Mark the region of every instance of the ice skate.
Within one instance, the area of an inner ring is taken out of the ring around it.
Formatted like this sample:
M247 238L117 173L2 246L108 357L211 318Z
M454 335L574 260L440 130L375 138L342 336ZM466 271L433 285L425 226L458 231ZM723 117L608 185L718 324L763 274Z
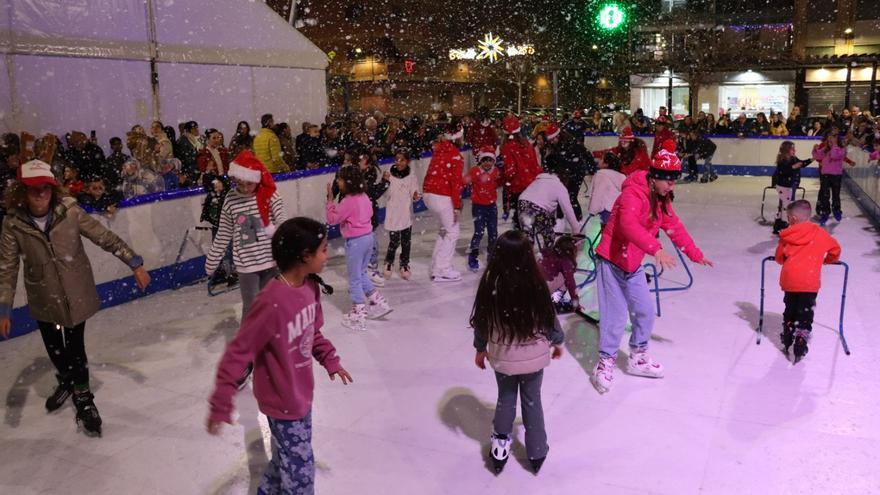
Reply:
M491 442L490 455L495 473L498 474L502 471L509 457L512 444L512 440L509 435L500 435L493 433L491 436Z
M73 400L77 410L76 419L78 426L82 427L86 435L91 436L101 437L102 433L102 420L94 403L94 396L90 391L74 393Z
M826 214L821 214L819 220L819 225L824 227L826 224L828 220L829 216Z
M64 383L65 379L61 375L56 375L59 383L52 394L46 399L45 406L48 412L52 412L62 407L65 402L72 394L72 389L69 384Z
M385 280L380 273L376 270L370 270L369 276L370 280L375 287L384 287L385 283Z
M546 459L546 456L541 458L535 459L529 459L532 469L534 474L537 475Z
M384 275L383 273L384 277L385 280L389 280L392 276L393 272L393 264L389 263L385 263Z
M794 343L794 363L796 364L803 359L809 350L807 340L803 335L796 335Z
M838 222L840 222L842 219L842 212L835 212L833 215L834 219Z
M410 280L411 276L411 271L409 267L407 266L401 266L399 272L402 279L406 280Z
M368 295L369 309L367 316L367 318L374 319L378 319L388 314L393 310L390 306L385 298L380 294L378 290L375 290L372 294Z
M470 256L468 259L468 266L470 271L475 273L479 271L479 263L478 259L474 256Z
M350 312L344 315L343 316L342 325L355 331L362 331L366 330L366 322L367 310L365 304L354 304Z
M627 365L627 372L632 375L656 378L662 378L664 375L664 369L661 364L653 361L646 351L634 351L630 353L629 359Z
M608 357L606 358L600 358L600 359L590 376L590 380L595 389L602 394L609 392L611 390L613 383L613 374L615 363L615 357Z
M437 282L453 282L460 281L462 278L461 273L455 270L451 269L447 269L446 271L431 276L432 281Z
M783 331L780 335L782 346L783 344L783 350L786 355L789 355L789 350L792 345L794 341L794 329L792 324L788 322L784 323Z

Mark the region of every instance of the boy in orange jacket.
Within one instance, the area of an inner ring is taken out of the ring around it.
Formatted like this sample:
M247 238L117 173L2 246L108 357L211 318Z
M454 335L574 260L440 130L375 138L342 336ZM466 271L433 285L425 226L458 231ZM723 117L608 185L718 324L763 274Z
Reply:
M817 295L819 289L822 264L831 264L837 262L840 256L841 248L837 241L820 226L809 221L812 211L810 201L799 200L791 203L787 208L789 227L781 231L779 244L776 250L775 259L782 266L780 285L785 294L784 298L783 331L780 336L787 356L790 346L794 345L794 363L798 362L807 354Z

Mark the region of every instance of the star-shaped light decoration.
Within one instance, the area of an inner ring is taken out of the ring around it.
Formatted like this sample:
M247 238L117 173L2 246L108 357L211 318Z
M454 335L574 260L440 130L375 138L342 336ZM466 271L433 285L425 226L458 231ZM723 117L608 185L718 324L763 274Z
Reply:
M501 45L503 40L499 37L494 35L490 31L482 40L478 42L481 52L477 55L477 59L480 60L488 58L493 63L497 61L498 57L504 53L504 50Z

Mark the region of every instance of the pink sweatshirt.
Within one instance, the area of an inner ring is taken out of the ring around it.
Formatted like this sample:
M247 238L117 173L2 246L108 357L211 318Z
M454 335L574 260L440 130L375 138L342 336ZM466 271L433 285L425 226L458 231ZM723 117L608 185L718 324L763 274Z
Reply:
M326 214L328 224L333 225L339 224L343 238L353 238L362 236L372 232L372 228L371 219L373 211L371 202L366 194L362 193L360 194L344 196L338 205L331 200L326 204Z
M331 375L341 369L340 361L331 342L321 334L320 328L324 324L317 283L308 279L303 286L294 288L274 278L257 296L237 335L227 346L218 366L215 389L209 401L211 420L232 423L233 398L236 393L236 381L242 377L249 362L254 362L253 382L254 392L260 411L272 418L287 420L302 419L311 409L314 389L313 356Z

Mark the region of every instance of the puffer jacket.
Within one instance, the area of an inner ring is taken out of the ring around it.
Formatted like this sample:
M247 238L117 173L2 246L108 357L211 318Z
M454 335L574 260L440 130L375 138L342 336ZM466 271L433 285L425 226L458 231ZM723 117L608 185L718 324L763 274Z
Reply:
M603 231L600 243L596 250L597 254L626 272L632 273L638 270L646 253L653 256L662 247L657 235L661 227L676 245L693 261L698 263L703 260L703 253L697 247L673 210L671 203L667 205L668 214L664 214L662 208L658 205L656 218L651 220L649 186L646 172L640 171L630 175L623 183L621 194L615 202L610 218Z
M504 167L503 176L505 186L510 193L517 194L522 193L542 171L542 169L538 162L537 156L534 147L526 141L521 144L516 139L512 139L505 142L500 151Z
M100 304L91 267L82 242L84 236L106 251L112 253L131 268L140 267L144 262L125 242L81 209L73 198L63 198L50 213L46 233L40 231L27 213L16 209L10 210L4 220L0 242L0 317L9 317L14 300L21 258L24 262L24 283L27 293L29 310L34 319L71 327L83 322L99 310Z
M845 147L840 147L835 144L831 146L830 150L826 150L822 143L813 147L812 154L813 159L820 163L820 174L827 175L842 175L843 171L843 163L846 158L847 151Z
M780 240L775 253L775 261L782 265L780 280L780 285L783 291L817 293L821 285L821 270L822 264L830 264L838 261L841 253L841 248L838 242L820 226L814 223L807 221L795 224L783 230L780 234Z
M283 160L280 140L276 134L269 128L262 128L254 139L252 146L254 155L261 161L270 173L275 173L288 172L289 168Z
M554 327L543 332L539 332L530 340L523 342L505 343L492 340L487 341L474 331L474 346L478 352L487 352L490 364L496 372L506 375L523 375L537 372L548 366L551 359L551 346L560 346L564 341L564 334L559 323L558 318L554 318Z
M463 158L457 147L451 141L442 141L435 143L433 149L433 154L426 173L423 184L423 192L451 197L454 209L461 209L462 204L461 193L464 186L463 174L464 164Z

